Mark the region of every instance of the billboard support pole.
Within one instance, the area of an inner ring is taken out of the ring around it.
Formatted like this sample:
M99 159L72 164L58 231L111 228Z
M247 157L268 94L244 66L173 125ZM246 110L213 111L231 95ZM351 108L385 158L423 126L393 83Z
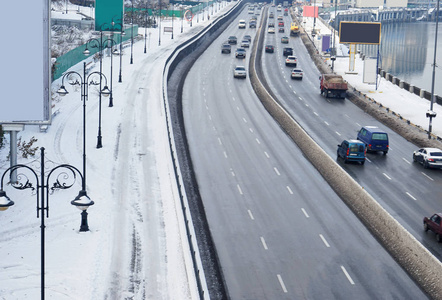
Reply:
M10 134L10 166L12 167L16 165L17 165L17 133L24 130L24 124L4 124L3 123L2 128L4 132L9 132ZM17 171L15 170L11 172L10 176L10 182L13 183L17 182Z

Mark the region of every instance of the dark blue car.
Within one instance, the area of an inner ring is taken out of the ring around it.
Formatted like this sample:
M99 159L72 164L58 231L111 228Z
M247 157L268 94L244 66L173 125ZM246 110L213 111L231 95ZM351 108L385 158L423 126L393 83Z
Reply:
M383 151L384 154L387 154L389 149L389 142L388 135L386 132L375 126L365 126L360 129L356 138L364 143L365 143L368 152L372 152Z

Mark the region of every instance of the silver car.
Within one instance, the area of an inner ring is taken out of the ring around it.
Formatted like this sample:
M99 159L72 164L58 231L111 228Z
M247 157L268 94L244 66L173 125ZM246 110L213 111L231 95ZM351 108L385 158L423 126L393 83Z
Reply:
M413 152L413 161L421 163L424 167L425 168L442 168L442 150L441 150L437 148L422 148Z
M236 68L234 70L234 78L246 78L247 74L246 70L244 66L236 66Z

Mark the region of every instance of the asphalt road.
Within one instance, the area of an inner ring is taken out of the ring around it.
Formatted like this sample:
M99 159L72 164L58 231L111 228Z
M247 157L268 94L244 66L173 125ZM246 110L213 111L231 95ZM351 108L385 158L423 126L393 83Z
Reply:
M286 33L266 34L264 44L273 44L275 48L275 54L264 53L262 63L267 81L280 102L326 152L332 157L336 157L337 145L345 139L355 139L360 128L366 125L373 125L383 129L389 134L390 148L389 152L386 156L381 153L367 153L367 163L363 166L356 164L344 164L342 160L338 160L339 164L357 181L395 218L438 258L442 260L442 247L436 242L434 233L423 231L422 218L440 211L442 194L442 174L441 170L424 169L419 163L413 163L412 158L413 151L418 148L347 100L342 99L326 98L320 95L319 78L320 73L315 66L305 48L300 37L289 37L289 44L281 44L280 38L284 35L289 36L290 17L284 17ZM285 66L285 58L282 54L282 49L286 46L292 47L298 59L298 65L304 72L304 80L291 80L290 75L292 67ZM274 7L268 11L277 11Z
M282 131L261 105L253 91L249 79L233 79L233 70L236 65L248 66L249 48L245 60L236 59L233 54L221 54L220 46L231 35L237 35L239 42L244 34L250 34L254 39L255 29L237 29L237 22L232 22L231 26L211 45L195 63L186 79L183 94L183 107L187 137L200 191L230 297L234 299L420 299L427 298L409 277L377 242L304 157L299 149ZM246 9L238 18L248 21L250 16ZM307 88L307 79L301 83L306 86L303 92L313 94L315 90ZM275 52L273 56L276 60L282 54Z

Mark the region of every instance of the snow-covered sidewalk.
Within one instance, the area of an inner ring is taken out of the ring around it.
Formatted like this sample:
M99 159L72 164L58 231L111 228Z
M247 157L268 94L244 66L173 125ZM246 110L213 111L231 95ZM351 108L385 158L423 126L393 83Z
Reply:
M122 62L122 83L118 83L119 67L119 56L113 57L113 107L108 107L108 98L101 99L103 148L96 149L99 112L98 94L95 86L90 86L87 104L87 134L86 141L87 163L87 194L96 203L88 209L89 232L80 232L80 211L70 204L81 188L80 181L68 190L60 190L49 195L49 216L46 220L46 298L54 299L197 299L198 295L179 204L167 137L161 86L163 66L168 56L178 44L190 38L236 3L223 2L209 20L199 17L199 23L194 19L192 26L184 21L181 34L181 22L174 21L174 40L169 33L160 33L158 28L148 30L147 54L144 53L144 40L133 44L133 64L129 64L131 47L125 49ZM36 195L29 190L21 191L5 185L5 191L16 204L0 214L0 257L0 299L38 299L40 294L40 219L36 219ZM54 92L61 86L61 78L53 83L54 104L53 111L58 111L46 133L41 133L38 126L28 126L19 135L26 142L33 136L37 138L36 146L46 148L46 158L57 163L67 163L81 169L83 142L82 101L79 87L64 83L70 94L62 98ZM0 173L10 167L7 158L9 144L0 151ZM110 57L105 56L103 60L103 72L110 81ZM99 71L99 64L88 60L88 73ZM70 69L82 74L83 62ZM162 25L172 27L171 19L164 19ZM31 160L19 158L19 163L27 163ZM144 28L140 28L139 34L144 34Z

